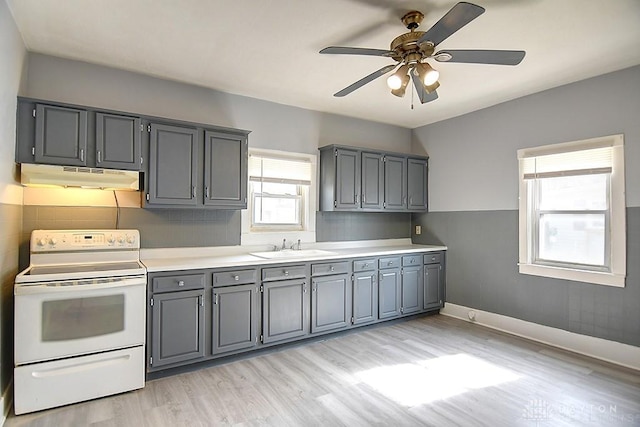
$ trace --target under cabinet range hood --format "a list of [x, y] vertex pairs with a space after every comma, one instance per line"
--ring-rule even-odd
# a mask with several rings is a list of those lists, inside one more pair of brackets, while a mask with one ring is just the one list
[[35, 164], [21, 163], [21, 183], [26, 186], [53, 187], [67, 187], [101, 189], [110, 190], [124, 190], [135, 191], [139, 190], [139, 172], [133, 171], [116, 170], [85, 167], [64, 166]]

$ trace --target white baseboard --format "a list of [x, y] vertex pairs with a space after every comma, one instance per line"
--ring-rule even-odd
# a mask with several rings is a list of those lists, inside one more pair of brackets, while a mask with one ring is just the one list
[[[594, 337], [583, 335], [506, 316], [450, 303], [446, 303], [444, 308], [439, 312], [442, 314], [529, 339], [591, 357], [640, 371], [640, 347]], [[475, 313], [474, 320], [470, 320], [469, 313]]]
[[0, 426], [3, 426], [6, 420], [11, 409], [12, 404], [12, 400], [13, 380], [11, 380], [6, 388], [0, 397], [0, 410], [2, 411], [0, 414]]

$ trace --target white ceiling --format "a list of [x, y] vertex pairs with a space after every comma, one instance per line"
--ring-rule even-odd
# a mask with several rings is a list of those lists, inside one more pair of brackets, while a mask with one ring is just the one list
[[431, 62], [441, 74], [438, 100], [422, 105], [416, 100], [412, 111], [410, 93], [401, 99], [389, 94], [384, 76], [341, 99], [331, 94], [393, 61], [389, 58], [317, 54], [323, 47], [334, 45], [388, 49], [391, 40], [406, 31], [399, 18], [407, 11], [417, 9], [426, 14], [420, 30], [427, 30], [455, 4], [456, 0], [323, 0], [319, 1], [271, 0], [6, 0], [29, 51], [105, 65], [284, 104], [414, 128], [556, 86], [640, 64], [640, 0], [473, 0], [487, 11], [439, 45], [439, 49], [523, 49], [528, 53], [522, 63], [516, 67]]

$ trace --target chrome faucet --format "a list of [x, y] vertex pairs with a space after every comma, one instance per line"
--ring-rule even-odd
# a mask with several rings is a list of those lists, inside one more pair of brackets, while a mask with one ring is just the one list
[[293, 243], [290, 248], [290, 249], [295, 250], [301, 250], [301, 240], [299, 239], [298, 238], [297, 243]]
[[286, 239], [287, 238], [283, 239], [283, 241], [281, 249], [284, 250], [286, 249]]

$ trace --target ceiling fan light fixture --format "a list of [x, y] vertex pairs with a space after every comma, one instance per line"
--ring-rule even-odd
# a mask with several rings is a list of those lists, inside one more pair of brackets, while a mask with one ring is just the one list
[[387, 84], [390, 89], [395, 90], [401, 89], [402, 87], [407, 85], [409, 79], [408, 74], [408, 67], [406, 64], [401, 66], [398, 70], [387, 79]]
[[392, 94], [398, 97], [402, 97], [405, 95], [406, 89], [410, 80], [410, 76], [406, 73], [402, 78], [401, 86], [398, 88], [390, 90]]
[[428, 63], [419, 63], [416, 65], [416, 69], [421, 80], [425, 86], [425, 87], [430, 86], [434, 84], [438, 81], [439, 77], [439, 72], [431, 67]]
[[431, 93], [438, 89], [440, 85], [439, 81], [436, 80], [433, 84], [429, 85], [424, 85], [425, 90], [427, 93]]

